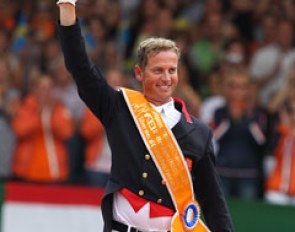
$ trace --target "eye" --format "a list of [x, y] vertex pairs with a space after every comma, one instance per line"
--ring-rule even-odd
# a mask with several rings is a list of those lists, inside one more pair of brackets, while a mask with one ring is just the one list
[[163, 71], [159, 68], [157, 68], [152, 71], [156, 74], [161, 74], [162, 72]]
[[178, 71], [177, 70], [176, 68], [173, 68], [169, 69], [169, 71], [170, 74], [174, 74]]

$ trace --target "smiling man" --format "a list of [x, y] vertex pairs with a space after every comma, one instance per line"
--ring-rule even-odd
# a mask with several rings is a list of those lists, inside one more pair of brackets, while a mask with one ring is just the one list
[[178, 74], [177, 72], [178, 62], [180, 54], [179, 50], [172, 41], [160, 38], [151, 38], [144, 41], [139, 45], [138, 52], [138, 63], [135, 67], [135, 71], [136, 77], [138, 81], [142, 82], [143, 90], [145, 96], [147, 100], [151, 103], [155, 105], [161, 105], [166, 103], [172, 100], [172, 94], [177, 86], [178, 80]]
[[[215, 169], [212, 142], [212, 133], [203, 123], [189, 115], [182, 101], [172, 97], [178, 81], [178, 63], [180, 55], [180, 51], [173, 41], [162, 38], [150, 38], [140, 43], [138, 50], [138, 63], [134, 68], [136, 79], [142, 83], [143, 93], [123, 88], [118, 91], [110, 87], [99, 70], [87, 57], [79, 23], [76, 17], [75, 6], [76, 0], [59, 0], [60, 18], [58, 29], [67, 68], [72, 74], [77, 84], [80, 96], [105, 127], [112, 154], [112, 165], [110, 178], [107, 184], [103, 198], [102, 207], [104, 222], [104, 232], [117, 231], [149, 231], [158, 232], [171, 231], [175, 232], [188, 231], [233, 231], [231, 220]], [[204, 216], [205, 222], [200, 219], [201, 210]]]

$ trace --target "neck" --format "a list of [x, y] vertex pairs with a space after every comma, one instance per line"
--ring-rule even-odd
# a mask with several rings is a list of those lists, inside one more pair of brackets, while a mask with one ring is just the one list
[[164, 101], [157, 100], [150, 98], [146, 96], [144, 97], [148, 100], [147, 101], [156, 106], [160, 106], [165, 104], [171, 101], [172, 99], [172, 98], [171, 96], [168, 100]]

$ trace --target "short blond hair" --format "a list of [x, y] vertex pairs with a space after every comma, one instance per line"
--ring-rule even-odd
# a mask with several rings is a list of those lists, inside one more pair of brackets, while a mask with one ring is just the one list
[[147, 64], [148, 58], [157, 54], [161, 52], [162, 51], [166, 51], [171, 50], [176, 53], [179, 59], [181, 53], [175, 42], [169, 39], [163, 38], [158, 37], [160, 38], [151, 37], [141, 42], [138, 47], [137, 52], [138, 65], [142, 68], [144, 68]]

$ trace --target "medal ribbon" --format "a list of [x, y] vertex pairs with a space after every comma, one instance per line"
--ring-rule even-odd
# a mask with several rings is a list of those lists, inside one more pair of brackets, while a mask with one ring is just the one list
[[142, 93], [132, 90], [124, 88], [121, 88], [126, 102], [132, 115], [140, 134], [162, 177], [166, 183], [169, 192], [172, 198], [174, 205], [177, 210], [172, 220], [171, 231], [174, 232], [184, 232], [188, 231], [193, 232], [207, 232], [209, 230], [201, 220], [200, 217], [200, 208], [198, 202], [194, 199], [194, 195], [191, 178], [181, 150], [174, 136], [171, 131], [164, 122], [159, 112], [154, 109], [146, 99]]

